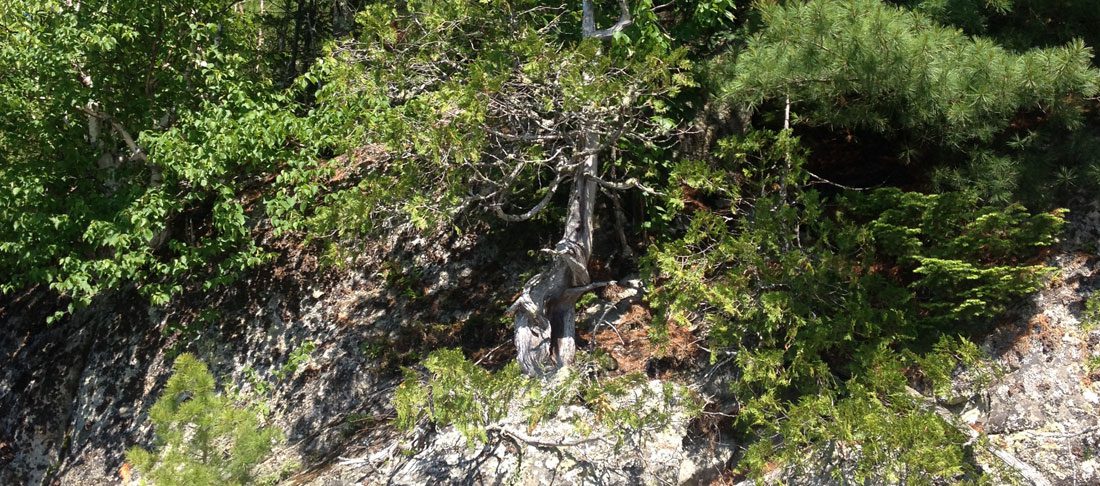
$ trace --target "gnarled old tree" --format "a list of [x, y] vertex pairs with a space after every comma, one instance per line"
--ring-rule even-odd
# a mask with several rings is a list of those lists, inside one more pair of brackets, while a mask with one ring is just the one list
[[[632, 11], [626, 0], [602, 17], [595, 1], [583, 0], [580, 5], [552, 7], [534, 0], [410, 2], [399, 7], [376, 5], [365, 10], [366, 37], [338, 47], [336, 66], [365, 66], [368, 76], [340, 76], [352, 84], [322, 91], [321, 100], [339, 97], [342, 104], [371, 103], [384, 105], [375, 124], [367, 123], [365, 139], [387, 139], [396, 161], [373, 174], [394, 196], [393, 205], [375, 204], [376, 218], [395, 213], [397, 203], [421, 222], [431, 214], [446, 220], [462, 212], [484, 211], [508, 222], [543, 217], [562, 187], [569, 187], [564, 230], [544, 270], [527, 282], [510, 311], [514, 314], [519, 361], [526, 374], [538, 375], [569, 364], [574, 358], [575, 303], [583, 293], [604, 284], [592, 281], [586, 267], [592, 251], [596, 201], [600, 193], [644, 188], [638, 178], [628, 178], [646, 163], [632, 153], [665, 139], [674, 123], [663, 117], [662, 100], [691, 83], [681, 51], [670, 49], [650, 10]], [[600, 164], [605, 155], [614, 155], [610, 163]]]
[[[634, 101], [635, 92], [623, 93], [623, 104], [618, 113], [594, 111], [580, 117], [571, 144], [581, 149], [572, 151], [574, 156], [556, 161], [554, 186], [564, 179], [572, 179], [564, 232], [552, 251], [551, 264], [528, 282], [510, 310], [515, 314], [515, 342], [521, 367], [527, 374], [540, 374], [549, 360], [558, 367], [571, 365], [575, 354], [575, 304], [583, 293], [606, 284], [593, 282], [586, 267], [592, 253], [594, 209], [598, 186], [614, 189], [625, 189], [629, 184], [617, 185], [600, 180], [599, 154], [617, 141], [629, 123], [623, 119]], [[584, 39], [608, 39], [632, 23], [629, 7], [625, 0], [619, 0], [621, 15], [614, 25], [606, 29], [597, 29], [594, 8], [591, 0], [582, 0], [582, 26]], [[517, 219], [502, 212], [497, 204], [496, 211], [505, 219]], [[588, 81], [597, 73], [584, 72], [582, 78]], [[543, 198], [548, 199], [554, 192], [553, 186]], [[520, 217], [529, 217], [531, 210]]]

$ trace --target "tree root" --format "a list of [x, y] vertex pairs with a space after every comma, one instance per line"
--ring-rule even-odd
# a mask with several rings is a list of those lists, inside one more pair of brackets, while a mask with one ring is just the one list
[[597, 437], [592, 437], [571, 441], [555, 441], [529, 436], [521, 432], [512, 430], [501, 426], [494, 425], [486, 427], [486, 431], [494, 431], [515, 441], [538, 447], [574, 447], [594, 442], [598, 442], [603, 440], [603, 438]]

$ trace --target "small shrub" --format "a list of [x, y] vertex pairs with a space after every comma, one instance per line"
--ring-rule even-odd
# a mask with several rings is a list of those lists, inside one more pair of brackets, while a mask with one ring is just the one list
[[262, 415], [252, 407], [238, 405], [229, 398], [217, 392], [214, 378], [205, 365], [192, 355], [187, 353], [179, 355], [174, 364], [174, 371], [164, 391], [149, 413], [156, 435], [155, 448], [151, 451], [136, 446], [127, 451], [126, 458], [141, 473], [143, 481], [160, 486], [182, 485], [190, 486], [247, 484], [254, 482], [253, 469], [267, 457], [276, 443], [282, 440], [281, 432], [273, 428], [261, 426]]
[[665, 382], [658, 390], [649, 383], [643, 374], [632, 374], [604, 380], [586, 377], [573, 372], [552, 383], [527, 378], [520, 373], [515, 362], [494, 373], [467, 360], [459, 350], [443, 349], [432, 353], [423, 363], [428, 373], [426, 377], [406, 368], [406, 377], [395, 393], [394, 402], [397, 413], [396, 425], [407, 430], [414, 428], [423, 420], [442, 426], [453, 425], [466, 437], [469, 444], [488, 441], [487, 428], [507, 415], [514, 403], [525, 420], [528, 431], [533, 430], [543, 421], [555, 417], [562, 407], [568, 405], [581, 405], [591, 411], [595, 419], [592, 423], [573, 422], [578, 435], [588, 435], [596, 425], [606, 428], [619, 447], [643, 431], [658, 429], [668, 425], [677, 411], [689, 419], [701, 412], [701, 403], [688, 388]]
[[315, 342], [311, 341], [306, 341], [300, 345], [291, 352], [287, 361], [284, 365], [273, 373], [280, 381], [294, 375], [301, 367], [309, 361], [311, 354], [315, 351], [317, 346]]
[[1084, 311], [1082, 314], [1081, 323], [1081, 327], [1084, 331], [1088, 332], [1100, 326], [1100, 292], [1093, 292], [1088, 298], [1085, 303]]
[[1100, 356], [1092, 356], [1088, 358], [1085, 364], [1086, 369], [1090, 374], [1100, 371]]
[[[745, 464], [757, 475], [780, 459], [796, 464], [807, 446], [834, 443], [861, 447], [858, 463], [864, 478], [890, 478], [906, 469], [913, 474], [886, 482], [950, 479], [968, 472], [962, 439], [938, 419], [902, 400], [906, 386], [930, 385], [934, 394], [947, 395], [956, 370], [982, 364], [981, 353], [971, 338], [983, 332], [1019, 298], [1042, 287], [1053, 270], [1035, 263], [1039, 250], [1055, 243], [1064, 223], [1062, 211], [1031, 213], [1018, 204], [992, 204], [968, 193], [927, 194], [891, 189], [841, 192], [832, 198], [809, 188], [803, 167], [805, 152], [788, 133], [757, 132], [723, 141], [725, 161], [707, 170], [705, 179], [681, 171], [667, 193], [675, 197], [677, 187], [692, 187], [695, 201], [754, 195], [735, 204], [698, 207], [683, 218], [683, 234], [651, 246], [646, 262], [650, 280], [657, 284], [648, 298], [658, 313], [650, 333], [659, 337], [669, 323], [701, 329], [708, 337], [716, 360], [720, 353], [735, 353], [732, 387], [740, 406], [735, 425], [741, 440], [750, 445]], [[979, 368], [971, 373], [978, 387], [988, 373]], [[771, 175], [768, 167], [791, 167], [786, 174]], [[905, 451], [939, 451], [926, 459]]]
[[394, 402], [397, 413], [397, 426], [410, 430], [423, 418], [444, 425], [454, 424], [472, 445], [475, 440], [488, 441], [486, 426], [507, 414], [507, 408], [513, 397], [523, 389], [527, 379], [521, 375], [516, 363], [511, 363], [502, 370], [494, 374], [467, 360], [460, 350], [447, 349], [434, 352], [423, 362], [431, 378], [423, 384], [418, 375], [409, 369], [405, 370], [405, 379], [395, 392]]

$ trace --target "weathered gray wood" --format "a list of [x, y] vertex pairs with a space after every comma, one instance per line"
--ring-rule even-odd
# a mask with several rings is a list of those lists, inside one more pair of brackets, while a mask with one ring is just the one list
[[586, 134], [584, 140], [585, 160], [574, 170], [566, 222], [562, 237], [555, 247], [551, 264], [527, 283], [512, 309], [516, 314], [516, 329], [515, 340], [521, 369], [529, 375], [540, 375], [572, 363], [575, 355], [575, 303], [584, 292], [571, 290], [587, 287], [592, 282], [587, 270], [587, 263], [592, 253], [594, 208], [598, 185], [595, 178], [598, 174], [599, 160], [597, 153], [598, 139], [595, 134]]
[[632, 20], [626, 0], [618, 0], [620, 8], [620, 18], [615, 24], [608, 28], [597, 30], [595, 22], [595, 12], [591, 0], [583, 0], [582, 5], [582, 24], [583, 36], [586, 38], [595, 38], [599, 39], [608, 38], [630, 25]]
[[[530, 375], [540, 376], [572, 364], [575, 356], [576, 318], [576, 302], [584, 292], [591, 289], [591, 279], [586, 267], [592, 253], [594, 211], [598, 187], [609, 184], [599, 179], [599, 152], [604, 146], [595, 130], [587, 129], [580, 134], [583, 161], [571, 170], [571, 189], [563, 235], [551, 253], [553, 257], [547, 268], [527, 282], [523, 291], [510, 310], [515, 313], [516, 324], [515, 339], [519, 364], [524, 372]], [[628, 6], [624, 0], [619, 1], [621, 12], [619, 20], [610, 28], [596, 30], [595, 14], [591, 0], [582, 0], [582, 29], [584, 38], [608, 38], [632, 23]]]

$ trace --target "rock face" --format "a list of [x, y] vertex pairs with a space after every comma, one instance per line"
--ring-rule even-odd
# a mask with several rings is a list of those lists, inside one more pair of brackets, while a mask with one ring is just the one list
[[[735, 445], [700, 441], [677, 406], [663, 410], [671, 418], [661, 426], [622, 436], [584, 407], [566, 406], [531, 429], [518, 408], [491, 427], [488, 444], [471, 447], [456, 429], [425, 430], [411, 437], [393, 430], [391, 396], [402, 366], [416, 363], [429, 348], [465, 345], [474, 358], [497, 364], [512, 359], [509, 323], [500, 319], [525, 271], [539, 267], [534, 260], [510, 239], [461, 237], [446, 241], [385, 242], [359, 256], [343, 269], [320, 267], [312, 256], [298, 255], [255, 273], [225, 292], [192, 294], [164, 310], [148, 309], [133, 292], [103, 298], [50, 328], [41, 323], [54, 307], [38, 291], [0, 301], [0, 484], [118, 484], [127, 476], [123, 452], [133, 445], [150, 446], [153, 436], [146, 416], [168, 377], [175, 354], [189, 350], [205, 360], [225, 389], [258, 399], [270, 409], [270, 423], [284, 430], [288, 439], [260, 472], [296, 484], [447, 484], [459, 482], [498, 484], [631, 484], [702, 484], [727, 474]], [[1100, 211], [1079, 212], [1065, 246], [1048, 261], [1060, 269], [1054, 281], [980, 343], [998, 370], [991, 381], [978, 385], [965, 372], [958, 377], [953, 396], [939, 404], [1057, 485], [1100, 484], [1100, 373], [1088, 364], [1100, 355], [1100, 327], [1082, 323], [1083, 302], [1100, 290]], [[643, 283], [625, 278], [583, 309], [582, 347], [596, 343], [607, 352], [608, 370], [645, 372], [651, 377], [631, 393], [652, 393], [665, 385], [653, 379], [669, 367], [704, 367], [692, 387], [716, 397], [718, 416], [734, 412], [723, 400], [723, 374], [696, 362], [691, 331], [672, 336], [673, 362], [663, 364], [646, 351]], [[833, 484], [847, 473], [842, 459], [809, 459], [784, 479], [791, 484]]]
[[564, 407], [555, 415], [530, 429], [520, 401], [515, 402], [506, 417], [490, 426], [489, 443], [482, 445], [471, 445], [453, 426], [434, 432], [419, 448], [403, 455], [385, 449], [358, 464], [377, 471], [373, 479], [379, 483], [416, 485], [437, 483], [446, 484], [480, 483], [538, 485], [551, 483], [568, 485], [591, 484], [670, 484], [697, 483], [717, 476], [723, 463], [722, 454], [709, 454], [701, 448], [684, 447], [688, 421], [682, 403], [661, 400], [665, 383], [653, 380], [642, 384], [620, 399], [624, 406], [639, 404], [641, 414], [663, 414], [668, 420], [642, 429], [631, 429], [624, 424], [603, 424], [589, 409], [574, 405]]
[[946, 403], [964, 423], [988, 436], [990, 442], [1027, 464], [1054, 485], [1100, 484], [1100, 375], [1088, 362], [1100, 358], [1100, 326], [1083, 322], [1084, 303], [1091, 297], [1100, 298], [1100, 258], [1097, 253], [1100, 243], [1100, 210], [1094, 209], [1072, 215], [1067, 236], [1060, 252], [1046, 262], [1057, 269], [1049, 286], [1033, 295], [1012, 320], [999, 326], [981, 345], [992, 360], [995, 378], [989, 383], [976, 387], [968, 373], [956, 380], [954, 398]]
[[[531, 397], [519, 396], [509, 404], [507, 415], [485, 427], [487, 442], [467, 439], [456, 426], [419, 428], [410, 435], [395, 433], [385, 440], [362, 439], [356, 455], [348, 454], [310, 484], [322, 485], [351, 483], [416, 485], [427, 484], [519, 484], [523, 485], [560, 484], [706, 484], [724, 475], [734, 451], [733, 445], [701, 439], [692, 425], [686, 397], [695, 395], [685, 386], [654, 379], [643, 379], [609, 400], [608, 409], [630, 410], [635, 416], [653, 418], [640, 427], [603, 420], [592, 409], [575, 404], [563, 406], [555, 415], [541, 419], [535, 427], [529, 422]], [[640, 280], [627, 278], [605, 289], [600, 300], [580, 313], [586, 337], [593, 338], [601, 328], [616, 326], [628, 340], [633, 333], [646, 332], [641, 322], [634, 322], [645, 291]], [[575, 396], [586, 374], [594, 368], [605, 369], [606, 362], [597, 359], [581, 364], [577, 375], [559, 374], [550, 386], [563, 396]], [[613, 350], [607, 360], [644, 361], [652, 350], [636, 349], [628, 356]], [[584, 350], [595, 343], [585, 340]]]
[[987, 340], [985, 348], [993, 354], [1004, 373], [969, 407], [974, 412], [962, 414], [975, 426], [983, 429], [993, 441], [1034, 467], [1055, 484], [1100, 484], [1100, 376], [1089, 369], [1088, 359], [1100, 355], [1100, 330], [1082, 328], [1081, 315], [1085, 300], [1100, 288], [1100, 262], [1095, 255], [1075, 253], [1058, 255], [1051, 262], [1059, 268], [1054, 284], [1034, 296], [1028, 317], [1014, 326], [1005, 326]]
[[[486, 309], [501, 309], [499, 289], [517, 288], [514, 279], [530, 262], [518, 249], [502, 248], [488, 239], [458, 238], [451, 241], [388, 242], [361, 256], [347, 269], [319, 268], [314, 258], [301, 255], [260, 271], [222, 293], [196, 294], [161, 311], [150, 310], [135, 293], [106, 297], [60, 323], [46, 328], [43, 318], [53, 310], [38, 293], [0, 305], [0, 484], [109, 484], [122, 482], [125, 450], [134, 445], [149, 446], [153, 438], [147, 415], [169, 376], [172, 359], [181, 351], [191, 352], [207, 363], [222, 387], [254, 398], [270, 408], [270, 423], [286, 432], [287, 441], [261, 469], [274, 476], [323, 474], [299, 465], [325, 464], [347, 448], [386, 438], [387, 423], [392, 414], [390, 398], [401, 364], [415, 363], [422, 348], [469, 342], [507, 340], [508, 329], [488, 319]], [[458, 330], [487, 325], [477, 337], [461, 336]]]
[[146, 370], [156, 370], [151, 346], [141, 346], [145, 336], [135, 330], [134, 323], [144, 320], [139, 308], [111, 306], [102, 302], [98, 312], [81, 312], [66, 322], [43, 331], [32, 301], [21, 313], [8, 314], [0, 329], [0, 351], [2, 376], [0, 386], [0, 440], [6, 450], [0, 460], [0, 484], [38, 484], [48, 477], [64, 477], [69, 471], [80, 469], [91, 478], [109, 478], [115, 474], [124, 446], [113, 449], [98, 447], [109, 443], [124, 445], [134, 431], [134, 417], [150, 405], [144, 396]]

